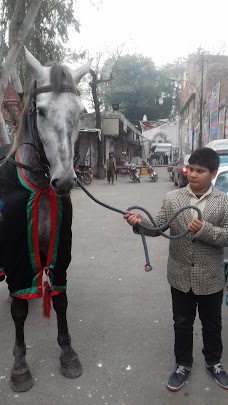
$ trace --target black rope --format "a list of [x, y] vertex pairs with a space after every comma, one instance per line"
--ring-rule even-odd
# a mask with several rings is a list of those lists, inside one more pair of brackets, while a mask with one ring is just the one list
[[189, 233], [189, 229], [177, 235], [167, 235], [162, 231], [168, 229], [171, 222], [182, 212], [188, 209], [194, 209], [198, 214], [198, 219], [201, 219], [202, 215], [198, 207], [192, 206], [194, 205], [189, 205], [182, 207], [175, 212], [169, 219], [166, 223], [161, 226], [157, 226], [157, 225], [152, 216], [146, 209], [142, 207], [137, 205], [129, 207], [126, 211], [110, 206], [110, 205], [100, 201], [89, 192], [77, 178], [77, 182], [82, 189], [93, 201], [102, 206], [110, 210], [120, 213], [124, 215], [128, 211], [135, 209], [143, 211], [146, 214], [153, 225], [153, 227], [147, 226], [141, 223], [138, 223], [137, 226], [140, 234], [142, 238], [142, 241], [145, 253], [146, 261], [145, 270], [148, 271], [152, 270], [152, 267], [150, 263], [148, 249], [145, 237], [144, 230], [156, 232], [158, 235], [161, 235], [171, 240], [177, 240], [183, 238]]

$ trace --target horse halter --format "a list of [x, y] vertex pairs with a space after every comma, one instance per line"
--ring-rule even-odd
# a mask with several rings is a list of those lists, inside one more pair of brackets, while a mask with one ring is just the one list
[[[15, 165], [30, 171], [35, 172], [39, 174], [43, 174], [47, 177], [49, 177], [49, 169], [50, 171], [49, 163], [43, 150], [40, 149], [41, 142], [38, 133], [36, 122], [36, 95], [47, 92], [54, 92], [53, 86], [47, 85], [48, 86], [43, 86], [35, 89], [32, 94], [30, 107], [28, 111], [27, 119], [29, 134], [33, 142], [26, 142], [19, 144], [21, 145], [26, 144], [31, 146], [35, 149], [35, 153], [38, 160], [39, 161], [44, 163], [44, 167], [32, 167], [16, 161], [10, 157], [6, 160], [8, 160]], [[75, 94], [80, 95], [79, 90], [72, 86], [62, 84], [59, 89], [57, 93], [62, 93], [66, 92]]]
[[[39, 138], [39, 137], [36, 124], [36, 96], [39, 94], [49, 92], [54, 92], [54, 87], [50, 85], [39, 87], [33, 91], [31, 99], [31, 105], [29, 109], [29, 115], [30, 119], [28, 119], [28, 122], [29, 132], [34, 142], [35, 149], [39, 156], [40, 145]], [[73, 93], [79, 95], [80, 95], [80, 92], [73, 86], [63, 84], [59, 87], [58, 93]]]

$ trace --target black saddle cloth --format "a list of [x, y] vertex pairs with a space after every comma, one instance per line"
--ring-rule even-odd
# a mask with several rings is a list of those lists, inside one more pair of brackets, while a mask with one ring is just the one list
[[12, 146], [12, 144], [6, 144], [0, 147], [0, 162], [1, 164], [6, 157], [10, 150]]
[[66, 271], [71, 260], [71, 247], [72, 235], [71, 231], [72, 217], [72, 208], [70, 196], [64, 196], [60, 197], [56, 196], [50, 186], [43, 191], [37, 190], [28, 182], [22, 177], [22, 171], [9, 161], [3, 161], [10, 149], [11, 145], [5, 145], [0, 150], [0, 160], [2, 157], [2, 164], [0, 164], [0, 201], [2, 204], [2, 208], [0, 224], [0, 282], [6, 273], [6, 280], [11, 294], [21, 298], [37, 298], [42, 296], [42, 285], [43, 263], [40, 255], [37, 223], [38, 199], [42, 192], [48, 195], [51, 213], [51, 232], [49, 250], [45, 263], [49, 267], [50, 273], [49, 277], [52, 288], [52, 295], [60, 293], [66, 290]]

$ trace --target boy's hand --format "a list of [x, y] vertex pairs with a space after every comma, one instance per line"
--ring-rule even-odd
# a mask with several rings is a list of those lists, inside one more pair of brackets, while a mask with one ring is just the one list
[[137, 214], [133, 212], [126, 212], [123, 218], [127, 220], [128, 223], [132, 226], [134, 226], [141, 222], [142, 220], [139, 214]]
[[203, 225], [203, 221], [202, 221], [198, 219], [194, 219], [188, 224], [188, 228], [191, 232], [196, 233], [201, 229]]

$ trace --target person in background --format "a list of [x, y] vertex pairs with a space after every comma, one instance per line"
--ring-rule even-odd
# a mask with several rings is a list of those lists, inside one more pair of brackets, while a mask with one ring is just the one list
[[109, 154], [109, 158], [106, 160], [106, 164], [107, 178], [109, 185], [110, 183], [111, 180], [113, 185], [114, 183], [115, 176], [116, 170], [116, 160], [113, 155], [114, 154], [110, 152]]
[[73, 162], [74, 168], [76, 167], [78, 162], [80, 159], [80, 152], [79, 151], [75, 151], [74, 156]]
[[164, 164], [167, 165], [168, 165], [168, 156], [166, 153], [164, 156]]
[[[190, 157], [187, 175], [189, 184], [185, 187], [168, 193], [164, 198], [162, 207], [155, 220], [158, 226], [165, 224], [172, 215], [181, 207], [193, 205], [199, 208], [203, 217], [199, 219], [195, 210], [189, 209], [179, 214], [169, 225], [171, 236], [179, 234], [187, 227], [189, 231], [186, 236], [178, 240], [170, 240], [167, 274], [171, 289], [175, 339], [174, 350], [176, 365], [175, 369], [168, 379], [167, 388], [171, 391], [178, 391], [184, 384], [191, 370], [193, 362], [193, 328], [197, 308], [202, 325], [203, 345], [202, 352], [205, 358], [205, 365], [207, 370], [221, 387], [228, 390], [228, 375], [220, 363], [223, 347], [221, 334], [222, 326], [222, 306], [225, 283], [223, 247], [228, 246], [228, 196], [212, 186], [211, 181], [216, 175], [220, 162], [218, 154], [210, 148], [202, 148], [194, 151]], [[138, 224], [142, 223], [152, 227], [151, 223], [139, 215], [133, 212], [128, 212], [123, 216], [133, 228], [134, 232], [138, 233]], [[146, 236], [158, 236], [157, 232], [152, 230], [144, 231]]]

